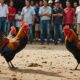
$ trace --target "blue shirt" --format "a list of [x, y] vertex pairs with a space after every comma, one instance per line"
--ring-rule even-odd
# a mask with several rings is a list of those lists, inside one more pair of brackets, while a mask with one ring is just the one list
[[40, 8], [39, 7], [35, 7], [35, 22], [38, 23], [40, 22], [39, 10]]

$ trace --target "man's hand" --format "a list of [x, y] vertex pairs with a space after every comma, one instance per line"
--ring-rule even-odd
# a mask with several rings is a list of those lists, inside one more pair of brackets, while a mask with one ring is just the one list
[[61, 13], [56, 13], [58, 14], [53, 14], [53, 16], [63, 16], [63, 14]]
[[39, 15], [41, 16], [47, 16], [47, 14], [46, 13], [42, 13], [42, 14]]
[[53, 16], [58, 16], [58, 14], [53, 14]]
[[15, 14], [9, 14], [9, 16], [15, 16]]
[[63, 16], [63, 14], [59, 13], [57, 13], [57, 16]]

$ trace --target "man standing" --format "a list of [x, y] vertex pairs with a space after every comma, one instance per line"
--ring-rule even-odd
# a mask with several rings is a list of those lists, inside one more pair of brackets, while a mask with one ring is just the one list
[[35, 7], [35, 40], [38, 40], [39, 36], [39, 32], [40, 30], [39, 31], [40, 27], [40, 20], [39, 11], [40, 7], [39, 9], [39, 4], [40, 3], [36, 2]]
[[26, 6], [22, 9], [22, 14], [21, 12], [22, 18], [22, 20], [28, 23], [30, 28], [30, 42], [32, 45], [33, 39], [33, 27], [32, 27], [34, 23], [35, 12], [33, 7], [30, 6], [30, 0], [25, 0], [25, 2]]
[[79, 5], [76, 9], [76, 13], [77, 25], [77, 32], [79, 40], [80, 40], [80, 7]]
[[[40, 25], [41, 39], [41, 44], [45, 43], [44, 42], [44, 33], [46, 33], [47, 35], [47, 44], [51, 43], [50, 42], [50, 23], [51, 11], [51, 7], [48, 6], [48, 1], [46, 0], [44, 0], [43, 4], [44, 4], [41, 8], [40, 6], [39, 16], [40, 14], [40, 18], [41, 22], [40, 20]], [[47, 33], [46, 32], [47, 30]]]
[[71, 29], [75, 30], [73, 29], [75, 29], [74, 25], [75, 21], [75, 10], [71, 7], [71, 3], [68, 1], [66, 1], [66, 8], [64, 10], [64, 25], [69, 25]]
[[11, 25], [12, 26], [14, 26], [15, 19], [16, 11], [16, 10], [13, 6], [13, 1], [10, 1], [8, 9], [9, 10], [8, 23], [8, 34], [10, 30]]
[[60, 35], [61, 38], [61, 43], [63, 44], [64, 43], [64, 39], [62, 27], [63, 18], [63, 14], [64, 10], [63, 9], [60, 5], [60, 1], [56, 0], [55, 3], [55, 5], [52, 12], [53, 19], [53, 23], [54, 37], [54, 44], [57, 45], [58, 43], [58, 39]]
[[5, 34], [7, 34], [6, 30], [6, 26], [5, 25], [7, 21], [8, 23], [8, 7], [5, 3], [4, 5], [4, 0], [0, 0], [0, 31], [1, 31]]

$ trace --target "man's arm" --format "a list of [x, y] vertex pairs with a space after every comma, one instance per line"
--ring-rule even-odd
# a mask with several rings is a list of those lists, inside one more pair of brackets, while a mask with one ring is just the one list
[[40, 16], [46, 16], [46, 14], [45, 13], [41, 13]]
[[45, 13], [45, 16], [47, 16], [51, 17], [51, 13]]
[[47, 16], [51, 17], [51, 15], [52, 11], [50, 7], [49, 9], [48, 7], [49, 11], [50, 12], [46, 13], [45, 12], [40, 14], [40, 16]]
[[52, 16], [55, 16], [53, 17], [58, 16], [58, 14], [54, 14], [53, 12]]
[[73, 24], [75, 24], [76, 20], [76, 13], [74, 9], [73, 10]]
[[63, 15], [63, 13], [58, 13], [57, 16], [62, 17]]
[[35, 11], [33, 7], [32, 9], [32, 19], [33, 25], [35, 22]]
[[7, 14], [10, 16], [15, 16], [15, 14]]
[[42, 12], [42, 6], [39, 11], [39, 15], [42, 16], [47, 16], [45, 15], [47, 14]]
[[33, 14], [32, 21], [34, 25], [35, 19], [35, 15]]
[[21, 15], [22, 17], [22, 21], [24, 21], [24, 9], [22, 9]]
[[6, 22], [8, 22], [8, 17], [9, 13], [8, 6], [6, 4]]
[[57, 12], [56, 14], [53, 7], [52, 14], [53, 18], [54, 17], [58, 16]]
[[53, 16], [57, 16], [62, 17], [64, 12], [63, 8], [62, 10], [61, 8], [61, 12], [54, 14], [53, 12]]

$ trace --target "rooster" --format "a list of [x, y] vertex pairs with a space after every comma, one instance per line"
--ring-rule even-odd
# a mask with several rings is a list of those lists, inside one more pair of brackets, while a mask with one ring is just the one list
[[4, 37], [4, 35], [3, 37], [1, 33], [0, 36], [0, 52], [3, 57], [4, 57], [8, 64], [10, 68], [14, 68], [16, 67], [12, 64], [11, 60], [12, 61], [17, 53], [23, 49], [24, 49], [27, 43], [29, 36], [30, 29], [29, 28], [28, 24], [24, 22], [20, 23], [22, 24], [22, 26], [16, 36], [13, 38], [12, 39]]
[[70, 29], [70, 28], [67, 24], [64, 28], [64, 34], [65, 38], [66, 48], [72, 53], [74, 57], [77, 61], [78, 64], [77, 65], [75, 68], [76, 71], [78, 67], [80, 62], [80, 41], [78, 39], [77, 34], [73, 31], [75, 30]]

